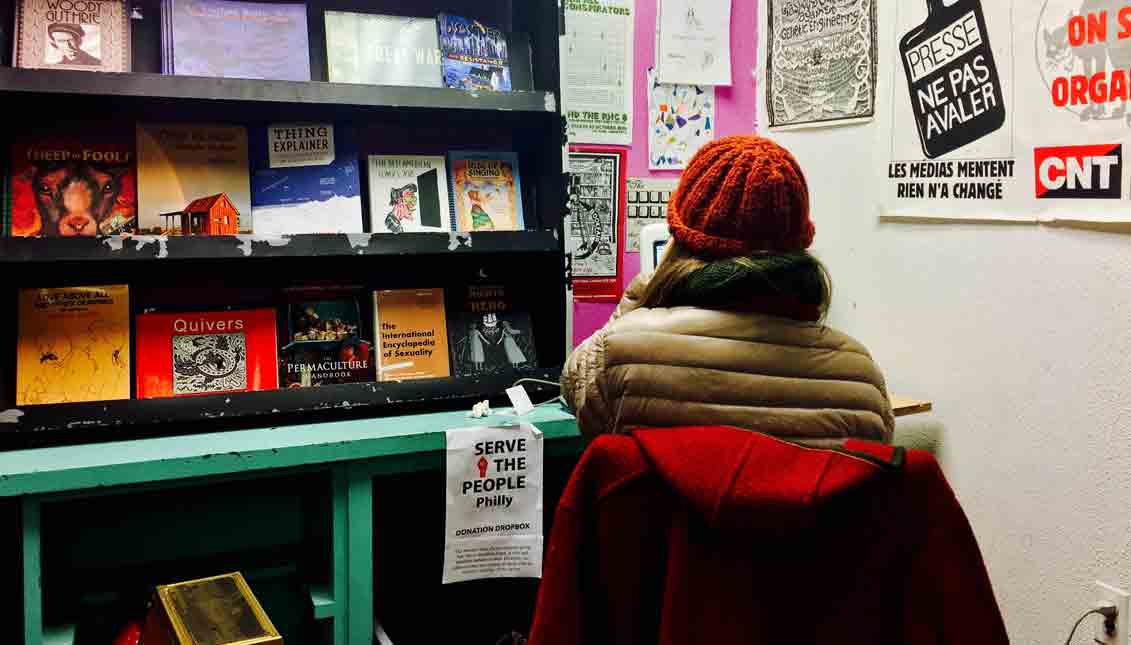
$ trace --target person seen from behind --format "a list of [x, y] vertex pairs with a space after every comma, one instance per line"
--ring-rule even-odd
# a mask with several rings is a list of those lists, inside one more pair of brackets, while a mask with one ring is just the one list
[[691, 159], [669, 204], [668, 222], [672, 240], [653, 276], [639, 275], [628, 287], [610, 322], [574, 350], [562, 373], [562, 392], [586, 436], [624, 432], [636, 427], [735, 426], [817, 446], [835, 446], [850, 438], [891, 442], [894, 419], [883, 376], [865, 348], [853, 338], [824, 324], [832, 293], [831, 280], [823, 264], [807, 251], [814, 237], [806, 179], [793, 155], [765, 137], [730, 136], [706, 145]]

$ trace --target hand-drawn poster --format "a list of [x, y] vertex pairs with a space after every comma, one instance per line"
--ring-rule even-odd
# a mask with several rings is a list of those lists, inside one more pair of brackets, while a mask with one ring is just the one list
[[648, 70], [649, 103], [648, 107], [649, 129], [649, 168], [653, 170], [683, 169], [694, 154], [704, 145], [715, 138], [715, 89], [709, 86], [664, 84], [657, 81], [653, 69]]
[[730, 29], [732, 0], [660, 0], [658, 7], [658, 28], [656, 46], [657, 76], [662, 82], [671, 83], [728, 86], [732, 84]]
[[667, 223], [667, 207], [672, 195], [678, 184], [678, 179], [644, 177], [646, 178], [629, 178], [626, 182], [626, 236], [628, 245], [627, 252], [640, 252], [640, 232], [646, 226], [656, 223]]
[[631, 145], [632, 136], [633, 52], [634, 0], [564, 0], [565, 34], [560, 40], [562, 109], [568, 121], [568, 135], [570, 143]]
[[880, 140], [881, 214], [889, 216], [971, 219], [1131, 221], [1125, 200], [1131, 196], [1123, 162], [1123, 142], [1131, 132], [1128, 104], [1131, 95], [1131, 4], [1109, 0], [958, 0], [948, 6], [943, 0], [919, 0], [896, 3], [896, 43], [889, 69], [892, 102]]
[[622, 265], [621, 253], [624, 236], [624, 213], [626, 151], [596, 146], [572, 146], [570, 157], [570, 185], [569, 194], [570, 228], [567, 234], [567, 252], [571, 254], [574, 295], [577, 300], [616, 300], [620, 298]]
[[876, 0], [770, 0], [765, 2], [767, 43], [765, 84], [769, 125], [771, 129], [791, 129], [840, 125], [871, 120], [875, 113], [877, 59]]

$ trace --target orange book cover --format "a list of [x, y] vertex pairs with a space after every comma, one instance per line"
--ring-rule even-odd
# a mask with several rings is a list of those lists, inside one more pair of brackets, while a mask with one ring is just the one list
[[447, 378], [450, 374], [443, 288], [427, 289], [383, 290], [374, 292], [374, 310], [376, 337], [378, 342], [377, 369], [378, 381], [395, 381], [416, 379]]
[[147, 313], [138, 315], [136, 321], [137, 357], [137, 395], [138, 399], [274, 389], [279, 387], [276, 334], [276, 312], [271, 307], [247, 310], [174, 313]]
[[126, 285], [23, 289], [19, 294], [16, 405], [27, 405], [130, 399], [130, 326], [129, 291]]

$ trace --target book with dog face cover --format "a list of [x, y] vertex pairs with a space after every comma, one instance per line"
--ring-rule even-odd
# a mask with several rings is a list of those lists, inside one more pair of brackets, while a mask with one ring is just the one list
[[28, 405], [130, 399], [130, 351], [129, 288], [125, 285], [59, 288], [24, 289], [19, 292], [19, 322], [16, 377], [17, 385], [16, 405]]

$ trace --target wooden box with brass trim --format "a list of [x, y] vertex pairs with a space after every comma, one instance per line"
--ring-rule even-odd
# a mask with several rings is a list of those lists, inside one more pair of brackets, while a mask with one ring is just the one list
[[140, 645], [280, 645], [284, 642], [239, 572], [157, 587], [152, 605], [147, 615]]

